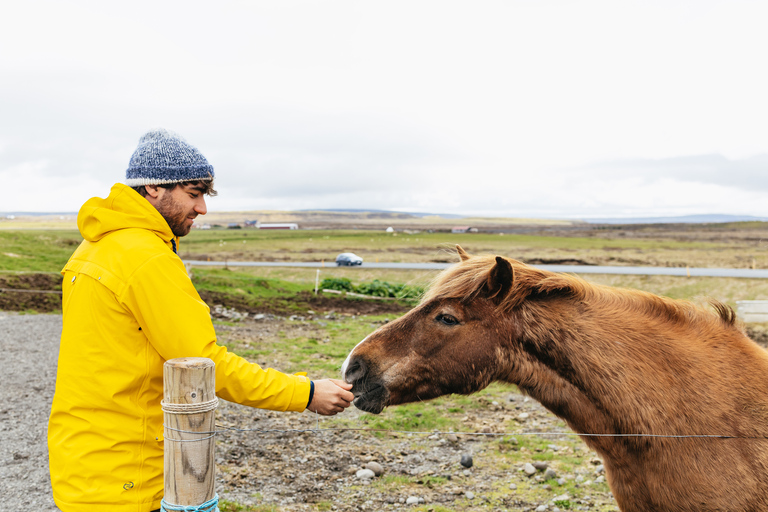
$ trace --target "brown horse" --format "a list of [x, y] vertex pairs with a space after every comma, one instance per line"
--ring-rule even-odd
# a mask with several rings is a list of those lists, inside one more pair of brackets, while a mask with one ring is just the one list
[[609, 484], [622, 511], [720, 511], [747, 512], [768, 511], [768, 353], [746, 337], [737, 326], [732, 308], [713, 302], [714, 312], [683, 302], [642, 292], [595, 285], [573, 276], [543, 271], [503, 257], [484, 256], [470, 257], [457, 246], [462, 261], [439, 275], [417, 308], [372, 333], [351, 352], [342, 368], [344, 378], [352, 384], [357, 408], [377, 414], [386, 406], [432, 398], [451, 393], [470, 394], [495, 381], [513, 383], [566, 422], [578, 434], [608, 434], [604, 436], [582, 436], [584, 442], [603, 457]]

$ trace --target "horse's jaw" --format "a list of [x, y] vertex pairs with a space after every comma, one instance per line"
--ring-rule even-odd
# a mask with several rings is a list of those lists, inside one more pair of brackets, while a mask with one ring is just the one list
[[382, 384], [365, 386], [367, 388], [364, 392], [358, 391], [353, 387], [353, 394], [355, 394], [355, 398], [353, 402], [356, 408], [368, 413], [377, 414], [381, 413], [387, 404], [390, 394], [388, 390]]

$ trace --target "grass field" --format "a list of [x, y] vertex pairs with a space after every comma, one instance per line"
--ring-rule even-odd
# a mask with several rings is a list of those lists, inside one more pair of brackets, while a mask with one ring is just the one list
[[[718, 237], [706, 232], [697, 239], [653, 237], [645, 233], [624, 232], [624, 236], [578, 236], [423, 233], [410, 234], [352, 230], [224, 230], [194, 231], [180, 242], [180, 256], [187, 260], [236, 261], [321, 261], [329, 263], [320, 273], [320, 277], [346, 277], [357, 283], [379, 280], [424, 287], [435, 277], [436, 271], [391, 270], [362, 268], [337, 268], [333, 262], [339, 252], [350, 251], [362, 255], [366, 261], [397, 262], [456, 262], [454, 246], [460, 243], [470, 254], [487, 253], [501, 254], [532, 263], [568, 261], [607, 265], [686, 266], [738, 268], [751, 267], [768, 268], [768, 260], [759, 231], [753, 236]], [[735, 305], [736, 300], [762, 299], [768, 297], [768, 283], [763, 280], [648, 276], [587, 275], [584, 279], [608, 285], [641, 289], [674, 298], [697, 299], [707, 296]], [[82, 239], [76, 230], [7, 230], [0, 230], [0, 271], [58, 272]], [[229, 289], [240, 289], [251, 280], [268, 280], [269, 286], [246, 286], [248, 294], [269, 298], [286, 293], [313, 290], [318, 273], [315, 269], [269, 268], [239, 268], [223, 271], [206, 268], [194, 268], [196, 283], [200, 288], [223, 292]], [[734, 229], [734, 233], [752, 233], [753, 227], [745, 230]]]

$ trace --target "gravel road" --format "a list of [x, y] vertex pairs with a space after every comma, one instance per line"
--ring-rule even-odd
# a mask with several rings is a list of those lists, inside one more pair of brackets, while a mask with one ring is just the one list
[[0, 493], [3, 510], [57, 511], [51, 495], [46, 439], [48, 417], [55, 386], [56, 365], [62, 321], [61, 315], [21, 315], [0, 311], [0, 372], [2, 379], [0, 390], [0, 461]]

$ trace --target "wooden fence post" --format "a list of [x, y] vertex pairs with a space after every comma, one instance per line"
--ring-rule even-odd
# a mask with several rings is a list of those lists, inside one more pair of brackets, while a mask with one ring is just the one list
[[205, 358], [178, 358], [164, 362], [164, 396], [162, 404], [164, 415], [164, 500], [168, 505], [197, 506], [212, 500], [215, 495], [214, 485], [215, 467], [214, 451], [215, 431], [214, 415], [218, 400], [215, 394], [215, 366], [212, 360]]

